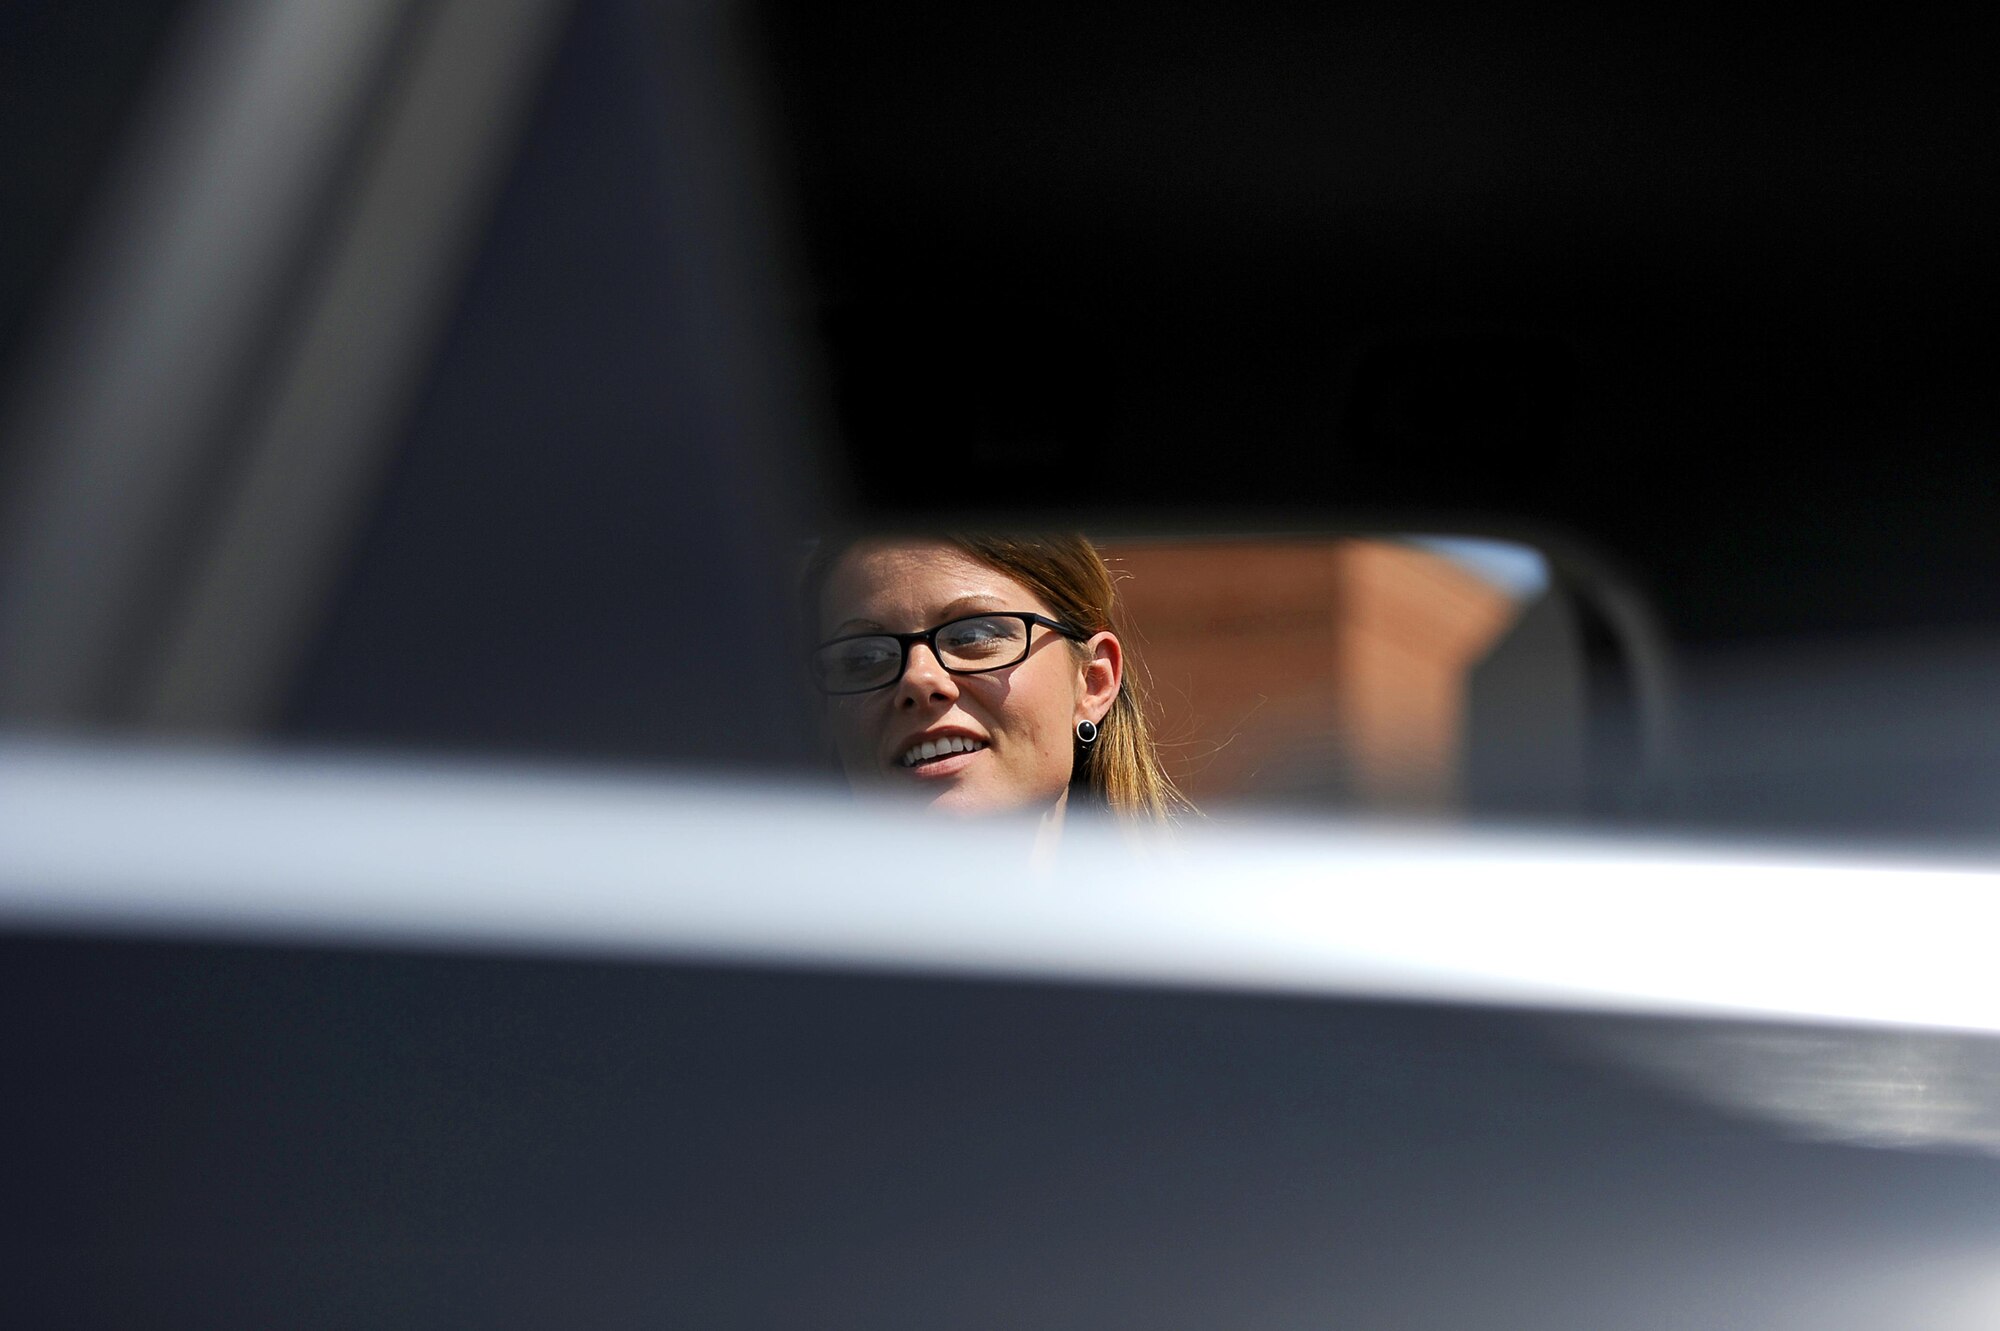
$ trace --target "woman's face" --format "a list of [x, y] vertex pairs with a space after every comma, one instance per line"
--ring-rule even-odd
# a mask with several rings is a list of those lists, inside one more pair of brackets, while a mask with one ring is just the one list
[[[1116, 637], [1101, 632], [1082, 645], [1083, 659], [1065, 637], [1043, 627], [1034, 627], [1027, 656], [1016, 665], [988, 673], [957, 676], [945, 670], [925, 643], [911, 645], [902, 678], [880, 690], [827, 698], [827, 721], [849, 781], [857, 788], [901, 791], [940, 811], [975, 814], [1015, 810], [1061, 810], [1072, 772], [1077, 720], [1102, 721], [1116, 697], [1122, 661]], [[947, 543], [915, 541], [856, 545], [836, 564], [821, 596], [821, 639], [875, 631], [908, 634], [981, 612], [1028, 612], [1060, 617], [1022, 584]], [[906, 762], [919, 745], [948, 739], [968, 750]]]

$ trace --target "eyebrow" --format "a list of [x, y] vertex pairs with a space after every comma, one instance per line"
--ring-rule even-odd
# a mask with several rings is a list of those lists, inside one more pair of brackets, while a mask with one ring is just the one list
[[[945, 604], [938, 613], [941, 617], [935, 622], [942, 624], [967, 614], [990, 613], [998, 612], [1005, 607], [1005, 599], [994, 593], [976, 592], [962, 595]], [[842, 622], [832, 632], [832, 636], [845, 636], [853, 633], [888, 632], [878, 621], [861, 618], [852, 618]]]

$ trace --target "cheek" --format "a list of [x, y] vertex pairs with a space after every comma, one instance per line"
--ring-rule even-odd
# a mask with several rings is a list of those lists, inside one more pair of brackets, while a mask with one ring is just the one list
[[1016, 749], [1013, 767], [1018, 778], [1039, 787], [1059, 788], [1068, 782], [1073, 760], [1069, 719], [1076, 700], [1066, 671], [1059, 668], [1050, 670], [1015, 691], [1009, 700], [1007, 726]]
[[830, 705], [823, 719], [824, 730], [844, 766], [853, 769], [868, 765], [881, 732], [881, 720], [873, 715], [875, 709], [863, 704], [837, 702]]

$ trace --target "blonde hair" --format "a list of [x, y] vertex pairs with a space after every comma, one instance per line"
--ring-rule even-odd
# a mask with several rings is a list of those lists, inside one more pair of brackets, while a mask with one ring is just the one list
[[[1128, 640], [1120, 633], [1125, 662], [1120, 688], [1093, 744], [1077, 743], [1071, 780], [1072, 794], [1128, 820], [1162, 823], [1192, 811], [1159, 760], [1139, 671]], [[1037, 595], [1057, 617], [1087, 634], [1116, 631], [1116, 587], [1104, 559], [1082, 535], [1014, 536], [951, 534], [938, 538], [1017, 581]], [[820, 593], [835, 564], [856, 542], [822, 544], [809, 562], [804, 585], [808, 615], [817, 617]], [[1068, 644], [1081, 658], [1082, 644]]]

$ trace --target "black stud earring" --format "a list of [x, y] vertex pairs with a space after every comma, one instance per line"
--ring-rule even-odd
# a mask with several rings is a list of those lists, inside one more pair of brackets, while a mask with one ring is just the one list
[[1091, 744], [1098, 738], [1099, 728], [1092, 720], [1082, 719], [1076, 723], [1076, 735], [1078, 740], [1085, 745]]

